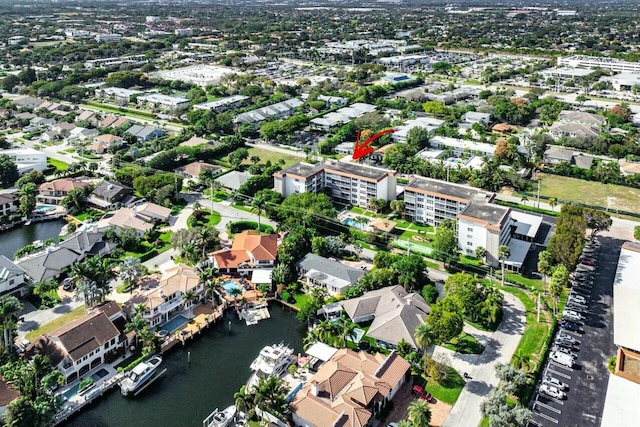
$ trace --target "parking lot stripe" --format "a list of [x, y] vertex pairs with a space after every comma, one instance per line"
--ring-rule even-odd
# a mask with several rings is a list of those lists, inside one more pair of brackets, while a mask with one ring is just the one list
[[[550, 361], [550, 365], [554, 367], [555, 368], [559, 368], [573, 372], [573, 368], [570, 368], [563, 365], [557, 363], [553, 361]], [[552, 364], [554, 365], [551, 365]]]
[[537, 415], [543, 418], [556, 424], [558, 424], [558, 420], [542, 413], [538, 412], [533, 412], [534, 415]]
[[565, 373], [554, 370], [552, 367], [548, 367], [546, 371], [549, 372], [553, 373], [566, 379], [570, 379], [573, 378], [569, 375]]
[[559, 414], [561, 413], [561, 410], [558, 409], [550, 406], [539, 401], [536, 401], [536, 406], [540, 406], [547, 409]]

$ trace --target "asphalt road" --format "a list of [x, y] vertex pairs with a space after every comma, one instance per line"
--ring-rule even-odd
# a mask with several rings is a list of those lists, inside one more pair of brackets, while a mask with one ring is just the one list
[[601, 422], [609, 376], [607, 364], [609, 358], [615, 354], [615, 347], [613, 343], [613, 284], [622, 241], [602, 236], [599, 240], [602, 245], [598, 252], [597, 263], [591, 295], [587, 299], [588, 314], [584, 321], [584, 334], [569, 333], [581, 341], [577, 348], [577, 358], [573, 368], [565, 367], [550, 361], [546, 370], [549, 374], [568, 385], [566, 400], [562, 401], [541, 396], [534, 397], [533, 416], [534, 425], [545, 426], [582, 427], [599, 426]]

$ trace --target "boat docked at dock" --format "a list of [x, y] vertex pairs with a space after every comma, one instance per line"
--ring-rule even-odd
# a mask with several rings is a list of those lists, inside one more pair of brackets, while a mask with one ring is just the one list
[[140, 363], [132, 369], [133, 370], [120, 381], [120, 386], [122, 395], [127, 396], [131, 394], [137, 395], [141, 391], [156, 378], [164, 373], [166, 369], [155, 376], [158, 368], [162, 362], [162, 356], [154, 356], [149, 359]]
[[234, 404], [221, 411], [217, 409], [210, 414], [203, 422], [203, 427], [226, 427], [231, 425], [235, 418], [236, 412], [236, 408]]
[[281, 377], [287, 370], [290, 365], [296, 361], [296, 358], [293, 354], [293, 349], [282, 343], [281, 344], [265, 346], [260, 352], [257, 358], [251, 363], [250, 367], [252, 373], [247, 383], [247, 388], [251, 388], [256, 385], [261, 377], [267, 377], [272, 376]]

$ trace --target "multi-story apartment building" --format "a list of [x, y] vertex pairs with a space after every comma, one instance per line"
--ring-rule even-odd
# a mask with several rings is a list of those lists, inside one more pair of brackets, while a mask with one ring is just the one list
[[502, 245], [509, 245], [512, 235], [514, 223], [510, 215], [511, 211], [509, 208], [493, 204], [472, 203], [463, 210], [457, 217], [458, 221], [458, 243], [463, 253], [470, 255], [474, 255], [477, 248], [482, 247], [486, 249], [486, 263], [494, 267], [498, 267], [500, 263], [499, 254], [499, 247]]
[[47, 168], [47, 157], [46, 153], [30, 148], [18, 148], [14, 149], [10, 149], [0, 150], [0, 155], [7, 155], [16, 165], [20, 174], [22, 174], [33, 170], [42, 171]]
[[462, 213], [472, 202], [483, 204], [494, 200], [495, 194], [466, 186], [428, 178], [415, 177], [405, 187], [405, 214], [407, 218], [414, 222], [439, 226], [444, 219], [456, 219], [458, 214]]
[[374, 198], [388, 201], [396, 199], [396, 187], [397, 181], [395, 172], [380, 168], [345, 162], [324, 161], [315, 165], [304, 163], [299, 163], [274, 174], [275, 181], [274, 188], [285, 197], [295, 193], [328, 191], [328, 193], [334, 201], [345, 204], [367, 207], [368, 201]]
[[640, 62], [630, 62], [608, 57], [596, 57], [581, 55], [573, 55], [575, 56], [563, 57], [559, 57], [557, 63], [558, 66], [567, 66], [577, 68], [597, 68], [608, 69], [620, 73], [640, 73]]

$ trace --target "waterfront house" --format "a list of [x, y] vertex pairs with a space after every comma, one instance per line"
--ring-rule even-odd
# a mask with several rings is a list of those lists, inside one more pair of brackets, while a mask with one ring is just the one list
[[304, 277], [308, 286], [319, 287], [325, 288], [330, 295], [343, 294], [349, 288], [355, 285], [357, 282], [366, 272], [360, 269], [354, 268], [341, 263], [315, 254], [309, 253], [302, 258], [296, 265], [297, 270], [300, 276]]
[[134, 189], [115, 181], [107, 181], [109, 180], [101, 182], [90, 195], [87, 200], [88, 203], [93, 206], [103, 210], [112, 210], [120, 207], [129, 205], [132, 201], [139, 200], [133, 195]]
[[0, 217], [9, 215], [17, 212], [18, 198], [17, 194], [13, 193], [4, 193], [0, 195]]
[[89, 182], [81, 178], [62, 178], [40, 184], [37, 189], [38, 193], [35, 200], [39, 203], [53, 205], [61, 205], [63, 200], [70, 191], [81, 188], [85, 188], [91, 184]]
[[419, 293], [409, 293], [401, 286], [397, 285], [367, 292], [360, 297], [340, 302], [348, 316], [356, 323], [372, 322], [367, 332], [367, 336], [375, 339], [379, 346], [394, 348], [403, 339], [414, 347], [418, 348], [414, 338], [415, 329], [424, 322], [431, 309], [429, 305]]
[[0, 255], [0, 295], [7, 295], [12, 294], [19, 297], [24, 295], [29, 291], [25, 285], [25, 271], [3, 255]]
[[[204, 285], [201, 283], [199, 273], [192, 268], [181, 264], [165, 271], [159, 280], [157, 287], [150, 291], [144, 294], [143, 304], [145, 304], [145, 310], [143, 316], [147, 321], [151, 327], [161, 325], [169, 321], [179, 313], [195, 305], [204, 298]], [[187, 301], [184, 296], [189, 290], [193, 292], [195, 297], [192, 301]]]
[[371, 355], [366, 352], [358, 352], [348, 349], [340, 349], [325, 363], [320, 367], [318, 371], [296, 394], [290, 404], [294, 425], [298, 426], [313, 427], [341, 426], [360, 427], [371, 426], [377, 424], [376, 417], [386, 405], [390, 402], [407, 379], [410, 366], [408, 362], [394, 352], [386, 356], [382, 354]]
[[265, 235], [252, 230], [248, 230], [241, 233], [236, 234], [231, 249], [227, 248], [209, 253], [209, 260], [220, 272], [234, 274], [245, 274], [255, 269], [273, 268], [277, 254], [277, 250], [279, 243], [277, 234], [271, 234]]
[[104, 311], [97, 310], [92, 313], [75, 320], [47, 335], [42, 335], [25, 350], [25, 357], [30, 358], [37, 354], [42, 354], [49, 357], [53, 366], [57, 368], [64, 376], [68, 384], [87, 374], [88, 372], [101, 366], [109, 356], [118, 352], [125, 342], [121, 333]]

